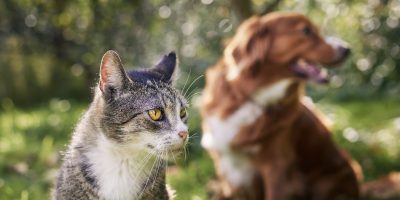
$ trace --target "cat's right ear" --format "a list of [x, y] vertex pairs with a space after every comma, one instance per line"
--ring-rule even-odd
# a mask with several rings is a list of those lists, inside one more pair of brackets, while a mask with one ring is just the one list
[[176, 75], [178, 70], [176, 66], [177, 64], [177, 57], [175, 53], [176, 52], [171, 52], [168, 54], [163, 56], [159, 63], [152, 69], [161, 74], [162, 74], [162, 78], [161, 80], [170, 84], [172, 83], [173, 84], [176, 78]]
[[103, 94], [111, 93], [116, 90], [120, 90], [124, 88], [127, 84], [129, 81], [129, 79], [123, 67], [119, 56], [116, 51], [110, 50], [103, 55], [100, 67], [100, 74], [99, 87]]

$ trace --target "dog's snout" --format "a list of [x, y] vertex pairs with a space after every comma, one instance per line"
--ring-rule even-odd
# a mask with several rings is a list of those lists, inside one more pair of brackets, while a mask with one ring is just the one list
[[335, 52], [335, 54], [332, 65], [333, 64], [336, 64], [341, 62], [347, 58], [350, 54], [351, 53], [351, 49], [349, 48], [347, 43], [340, 39], [335, 37], [328, 37], [326, 38], [325, 39], [326, 43], [332, 47], [330, 48], [333, 48]]
[[350, 55], [351, 53], [351, 49], [347, 47], [339, 47], [339, 51], [338, 49], [339, 53], [343, 56], [341, 57], [346, 57]]
[[338, 63], [342, 62], [343, 61], [350, 55], [351, 51], [351, 49], [347, 47], [343, 46], [337, 46], [336, 49], [336, 55], [335, 62]]
[[333, 47], [340, 47], [347, 48], [348, 46], [348, 44], [344, 41], [336, 37], [327, 37], [326, 36], [325, 41]]

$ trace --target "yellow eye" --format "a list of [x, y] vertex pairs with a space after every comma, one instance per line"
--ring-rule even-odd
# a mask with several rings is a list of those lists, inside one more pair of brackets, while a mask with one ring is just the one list
[[185, 108], [182, 108], [180, 111], [180, 117], [182, 118], [186, 117], [187, 113]]
[[157, 121], [161, 120], [162, 116], [162, 111], [159, 109], [151, 109], [153, 110], [149, 110], [148, 113], [149, 116], [152, 120]]

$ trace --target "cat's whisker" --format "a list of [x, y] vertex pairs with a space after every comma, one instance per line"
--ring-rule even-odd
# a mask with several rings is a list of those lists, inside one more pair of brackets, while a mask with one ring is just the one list
[[187, 146], [190, 146], [194, 144], [193, 142], [188, 141]]
[[[155, 173], [154, 174], [157, 174], [158, 172], [159, 163], [160, 159], [160, 156], [157, 156], [157, 158], [155, 162], [155, 169], [154, 167]], [[154, 186], [155, 179], [154, 181], [153, 179], [151, 187], [152, 189]], [[149, 179], [153, 176], [153, 173], [151, 173], [149, 177]]]
[[[155, 164], [155, 169], [154, 167], [155, 173], [151, 173], [149, 177], [149, 178], [152, 177], [153, 177], [153, 175], [159, 174], [159, 170], [161, 166], [160, 163], [162, 162], [164, 155], [163, 154], [159, 155], [158, 154]], [[153, 180], [153, 182], [151, 188], [153, 188], [156, 182], [156, 180]]]
[[174, 155], [174, 154], [169, 151], [172, 156], [175, 163], [176, 165], [177, 163], [177, 161]]
[[[199, 95], [203, 94], [202, 93], [202, 91], [198, 91], [200, 92], [194, 92], [193, 94], [193, 92], [188, 95], [188, 100], [191, 100], [194, 96]], [[196, 91], [195, 89], [194, 91]]]
[[155, 155], [151, 152], [147, 154], [142, 161], [138, 169], [139, 172], [141, 172], [144, 168], [148, 162], [149, 160]]
[[184, 149], [184, 159], [186, 162], [187, 158], [187, 148], [185, 144]]
[[193, 81], [192, 82], [186, 90], [183, 95], [184, 96], [186, 97], [187, 92], [188, 92], [195, 82], [196, 82], [201, 78], [205, 76], [203, 75], [201, 75], [198, 77]]
[[[163, 158], [162, 157], [165, 157], [164, 156], [160, 157], [156, 165], [156, 169], [155, 174], [158, 174], [160, 169], [161, 166], [162, 168]], [[153, 189], [154, 187], [154, 186], [156, 182], [156, 181], [157, 180], [153, 181], [152, 186]]]
[[198, 132], [195, 133], [191, 135], [189, 135], [188, 142], [186, 143], [192, 145], [190, 144], [195, 144], [190, 141], [195, 138], [199, 138], [201, 136], [196, 134], [198, 134]]
[[193, 88], [193, 91], [192, 89], [190, 93], [189, 91], [189, 94], [184, 97], [187, 97], [194, 93], [195, 92], [199, 91], [199, 88]]
[[147, 184], [149, 180], [151, 173], [147, 176], [149, 176], [146, 180], [146, 182], [144, 186], [141, 190], [138, 196], [139, 199], [143, 194], [147, 187]]
[[[158, 151], [162, 151], [163, 150], [159, 148], [163, 145], [163, 138], [159, 138], [161, 139], [155, 141], [154, 152], [157, 153], [158, 153]], [[155, 154], [157, 155], [159, 154]]]
[[188, 83], [188, 81], [191, 75], [192, 67], [190, 67], [189, 73], [187, 77], [184, 85], [182, 89], [182, 91], [184, 91], [187, 83]]
[[151, 167], [149, 175], [143, 188], [142, 189], [141, 193], [140, 193], [139, 197], [141, 197], [146, 189], [149, 181], [153, 173], [152, 174], [153, 170], [153, 169], [155, 165], [159, 158], [159, 156], [156, 156], [156, 158], [154, 162], [153, 163], [152, 167]]
[[146, 163], [147, 165], [147, 162], [151, 159], [152, 155], [151, 153], [148, 153], [142, 160], [139, 167], [138, 168], [138, 169], [140, 172]]
[[189, 139], [196, 138], [200, 137], [200, 135], [194, 135], [189, 138]]
[[198, 133], [199, 135], [199, 132], [195, 132], [195, 133], [189, 135], [188, 141], [189, 140], [194, 137], [199, 137]]

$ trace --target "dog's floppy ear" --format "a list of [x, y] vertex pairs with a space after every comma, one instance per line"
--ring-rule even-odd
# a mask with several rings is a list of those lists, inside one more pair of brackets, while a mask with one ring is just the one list
[[260, 17], [252, 17], [240, 26], [237, 33], [227, 47], [224, 53], [225, 57], [225, 60], [230, 68], [228, 75], [228, 79], [234, 79], [237, 75], [239, 73], [243, 71], [248, 71], [252, 73], [256, 73], [259, 66], [267, 58], [269, 49], [271, 45], [271, 39], [272, 35], [268, 24], [261, 24]]
[[246, 51], [247, 55], [251, 58], [253, 63], [255, 62], [264, 61], [266, 58], [271, 45], [271, 30], [267, 27], [260, 27], [253, 33], [252, 37], [248, 40], [245, 51]]

